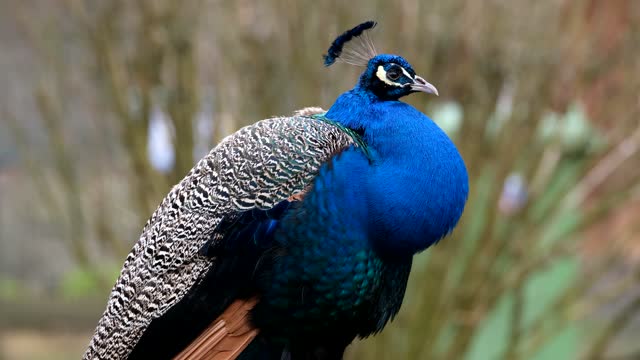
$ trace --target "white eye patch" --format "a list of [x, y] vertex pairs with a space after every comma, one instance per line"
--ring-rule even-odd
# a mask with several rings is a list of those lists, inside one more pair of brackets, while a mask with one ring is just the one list
[[[406, 84], [402, 84], [398, 83], [392, 81], [387, 78], [387, 73], [383, 66], [379, 65], [377, 70], [376, 75], [380, 80], [387, 84], [393, 86], [402, 87]], [[404, 75], [410, 79], [412, 79], [412, 76], [401, 66], [399, 66], [401, 69]]]

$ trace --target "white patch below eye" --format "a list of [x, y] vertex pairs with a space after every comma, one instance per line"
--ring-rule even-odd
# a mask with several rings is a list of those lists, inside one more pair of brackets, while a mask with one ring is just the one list
[[[379, 65], [377, 70], [376, 75], [380, 80], [389, 85], [398, 87], [402, 87], [406, 84], [397, 83], [392, 81], [387, 78], [387, 73], [383, 66]], [[410, 79], [412, 79], [411, 75], [401, 66], [398, 65], [401, 69], [405, 76], [406, 76]]]
[[399, 87], [404, 86], [401, 84], [393, 82], [387, 78], [386, 71], [382, 65], [380, 65], [377, 70], [376, 75], [380, 80], [389, 85]]

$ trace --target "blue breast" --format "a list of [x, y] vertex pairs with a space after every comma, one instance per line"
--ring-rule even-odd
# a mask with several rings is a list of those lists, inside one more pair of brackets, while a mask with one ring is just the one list
[[327, 117], [362, 133], [371, 154], [372, 161], [363, 184], [356, 184], [353, 191], [366, 191], [366, 202], [362, 204], [349, 204], [350, 208], [354, 206], [366, 206], [369, 210], [366, 221], [370, 240], [382, 256], [406, 257], [425, 249], [438, 241], [455, 227], [462, 213], [468, 194], [468, 177], [465, 165], [455, 146], [445, 133], [429, 118], [408, 104], [398, 101], [378, 101], [357, 88], [342, 95], [328, 112]]

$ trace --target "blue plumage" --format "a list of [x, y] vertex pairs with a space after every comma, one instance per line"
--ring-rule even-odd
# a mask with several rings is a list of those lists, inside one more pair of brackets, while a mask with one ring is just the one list
[[434, 87], [418, 76], [406, 60], [399, 56], [382, 54], [371, 59], [355, 87], [338, 98], [324, 117], [360, 134], [368, 152], [366, 157], [361, 150], [353, 148], [340, 154], [323, 167], [302, 203], [284, 214], [273, 236], [275, 247], [286, 254], [275, 261], [271, 275], [263, 286], [263, 298], [254, 311], [254, 320], [267, 336], [272, 336], [298, 357], [303, 358], [314, 349], [323, 349], [333, 354], [326, 358], [339, 358], [344, 348], [356, 335], [364, 337], [379, 331], [399, 310], [404, 293], [413, 255], [429, 247], [451, 232], [462, 214], [468, 193], [468, 178], [464, 163], [455, 146], [447, 136], [433, 121], [411, 106], [397, 99], [416, 91], [437, 93]]
[[[130, 255], [112, 295], [110, 309], [105, 315], [84, 358], [168, 358], [179, 352], [232, 303], [254, 297], [260, 299], [250, 313], [250, 324], [260, 332], [240, 354], [239, 359], [342, 359], [343, 351], [354, 338], [378, 333], [400, 310], [414, 255], [436, 243], [453, 230], [463, 212], [468, 193], [468, 178], [465, 164], [451, 140], [429, 117], [398, 99], [415, 92], [438, 94], [437, 89], [420, 77], [403, 57], [387, 54], [376, 55], [373, 45], [365, 42], [366, 51], [346, 52], [346, 47], [376, 25], [368, 21], [340, 35], [330, 47], [324, 61], [327, 66], [338, 60], [366, 67], [354, 88], [339, 96], [326, 114], [270, 119], [240, 130], [207, 155], [171, 193], [152, 217], [142, 237]], [[142, 296], [131, 291], [135, 286], [148, 292]], [[186, 288], [180, 297], [167, 295]], [[191, 275], [201, 270], [196, 280]]]

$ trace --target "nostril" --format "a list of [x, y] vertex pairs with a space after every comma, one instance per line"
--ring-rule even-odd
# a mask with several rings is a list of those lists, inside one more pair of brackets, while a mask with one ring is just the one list
[[418, 76], [414, 76], [416, 77], [414, 79], [415, 83], [422, 85], [425, 85], [426, 83], [426, 81], [422, 78]]

